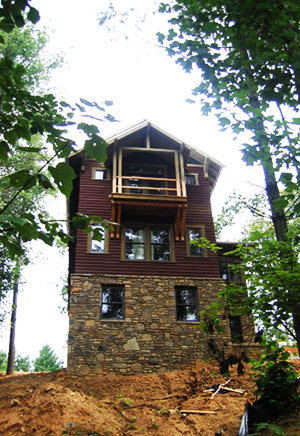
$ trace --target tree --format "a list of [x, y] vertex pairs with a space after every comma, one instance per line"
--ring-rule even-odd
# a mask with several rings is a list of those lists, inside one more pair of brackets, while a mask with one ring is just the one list
[[[222, 128], [231, 128], [236, 134], [247, 132], [252, 135], [248, 144], [243, 144], [244, 159], [248, 165], [260, 164], [264, 172], [268, 200], [270, 207], [272, 220], [277, 242], [277, 257], [285, 263], [290, 262], [290, 270], [297, 261], [297, 253], [293, 250], [295, 241], [290, 238], [288, 225], [290, 216], [299, 215], [300, 207], [298, 189], [300, 180], [298, 152], [299, 130], [300, 119], [294, 115], [299, 106], [300, 98], [300, 71], [298, 59], [300, 50], [300, 42], [298, 37], [300, 25], [300, 6], [298, 0], [290, 0], [274, 2], [270, 0], [238, 0], [234, 2], [230, 0], [178, 0], [171, 6], [165, 4], [161, 6], [161, 12], [173, 13], [170, 22], [172, 26], [166, 38], [163, 34], [158, 34], [160, 42], [166, 41], [168, 51], [186, 71], [191, 71], [194, 65], [201, 70], [201, 84], [192, 92], [196, 96], [201, 94], [202, 113], [206, 114], [213, 110], [217, 115]], [[300, 302], [293, 291], [287, 290], [283, 298], [289, 301], [298, 348], [300, 351]], [[293, 114], [291, 118], [284, 117], [288, 107]], [[286, 207], [292, 204], [288, 215]], [[280, 190], [280, 183], [284, 189]]]
[[[106, 119], [110, 121], [115, 119], [106, 112], [106, 106], [110, 106], [112, 102], [105, 102], [101, 107], [97, 103], [81, 99], [80, 103], [73, 107], [65, 102], [57, 100], [54, 95], [37, 93], [28, 88], [28, 82], [25, 78], [25, 67], [4, 53], [0, 58], [0, 98], [1, 102], [0, 123], [0, 159], [4, 162], [18, 150], [22, 153], [24, 161], [29, 160], [37, 150], [33, 143], [33, 139], [36, 134], [40, 134], [50, 154], [49, 159], [45, 160], [38, 170], [25, 169], [11, 174], [8, 179], [10, 185], [16, 189], [15, 194], [4, 202], [0, 210], [0, 242], [8, 251], [10, 258], [22, 254], [23, 250], [18, 242], [19, 234], [23, 242], [39, 238], [49, 245], [53, 243], [54, 237], [60, 237], [67, 241], [68, 237], [57, 222], [50, 222], [38, 214], [23, 213], [16, 216], [9, 214], [9, 207], [23, 191], [29, 191], [35, 186], [41, 186], [44, 190], [58, 188], [64, 195], [69, 196], [72, 189], [72, 181], [75, 177], [74, 171], [64, 160], [70, 153], [76, 151], [76, 145], [74, 141], [67, 137], [67, 128], [75, 123], [72, 120], [76, 112], [82, 115], [86, 121], [78, 124], [78, 129], [82, 130], [87, 136], [84, 146], [86, 154], [98, 160], [105, 159], [106, 142], [99, 136], [99, 130], [97, 126], [86, 122], [87, 116], [97, 122]], [[15, 27], [20, 28], [24, 27], [27, 19], [34, 24], [39, 20], [38, 11], [30, 5], [29, 1], [7, 0], [2, 2], [0, 9], [0, 30], [9, 33], [13, 31]], [[75, 217], [73, 225], [87, 228], [91, 219], [87, 217]], [[86, 114], [86, 107], [97, 112], [97, 116]], [[0, 38], [0, 42], [4, 42], [4, 38]], [[44, 173], [47, 168], [48, 174]]]
[[[26, 24], [28, 20], [35, 24], [39, 18], [38, 11], [26, 1], [5, 0], [0, 7], [0, 54], [0, 150], [1, 172], [0, 187], [2, 194], [0, 204], [0, 246], [6, 257], [6, 267], [2, 271], [9, 269], [15, 272], [10, 281], [10, 288], [14, 288], [11, 327], [11, 336], [8, 363], [8, 374], [14, 370], [14, 335], [18, 287], [22, 259], [26, 259], [26, 243], [33, 239], [40, 239], [50, 245], [58, 237], [67, 243], [69, 239], [60, 223], [49, 219], [48, 214], [39, 206], [45, 191], [59, 190], [68, 197], [72, 189], [72, 181], [75, 177], [74, 171], [63, 159], [75, 150], [75, 142], [66, 137], [67, 128], [73, 124], [72, 119], [76, 110], [87, 118], [85, 107], [93, 108], [103, 114], [106, 119], [113, 120], [102, 106], [83, 100], [74, 108], [64, 102], [58, 102], [52, 94], [44, 94], [37, 86], [57, 64], [56, 58], [45, 66], [41, 59], [40, 52], [47, 40], [45, 33], [37, 32]], [[84, 146], [87, 153], [100, 160], [104, 160], [106, 144], [98, 134], [99, 130], [96, 126], [82, 122], [77, 126], [89, 136]], [[82, 216], [74, 218], [74, 225], [84, 229], [88, 228], [91, 218]], [[1, 293], [1, 300], [5, 294], [6, 288]], [[41, 140], [37, 143], [36, 138], [38, 134]], [[98, 121], [102, 119], [90, 116]], [[99, 217], [93, 220], [103, 221]], [[105, 102], [108, 107], [112, 102]]]
[[53, 350], [47, 345], [45, 345], [40, 351], [39, 355], [40, 356], [35, 359], [33, 363], [35, 372], [44, 371], [55, 371], [61, 369], [63, 365], [62, 361], [59, 361], [58, 358]]
[[31, 362], [29, 356], [22, 357], [21, 355], [17, 355], [15, 361], [14, 365], [14, 369], [15, 371], [30, 372], [31, 364]]

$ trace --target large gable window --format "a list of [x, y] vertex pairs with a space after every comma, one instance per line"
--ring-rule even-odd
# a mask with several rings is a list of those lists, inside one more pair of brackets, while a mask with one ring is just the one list
[[198, 305], [197, 292], [197, 288], [193, 287], [175, 287], [176, 313], [176, 317], [177, 321], [198, 321]]
[[101, 318], [103, 319], [120, 320], [124, 319], [124, 286], [107, 285], [102, 287], [101, 292]]
[[125, 260], [135, 260], [158, 261], [171, 261], [170, 229], [168, 227], [146, 226], [142, 227], [136, 226], [125, 227], [124, 236], [124, 256]]

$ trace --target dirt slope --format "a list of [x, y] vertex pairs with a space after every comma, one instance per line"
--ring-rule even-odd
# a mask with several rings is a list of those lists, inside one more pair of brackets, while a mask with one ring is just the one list
[[[233, 436], [237, 434], [246, 400], [254, 401], [253, 388], [248, 368], [245, 375], [238, 377], [233, 369], [226, 387], [234, 390], [243, 389], [243, 394], [228, 390], [224, 393], [206, 392], [211, 386], [227, 383], [225, 379], [217, 374], [217, 369], [208, 364], [201, 364], [194, 370], [188, 370], [163, 374], [154, 374], [113, 378], [96, 376], [92, 379], [70, 377], [65, 370], [51, 373], [4, 376], [0, 378], [0, 436], [60, 435], [64, 434], [112, 436], [124, 435], [187, 436], [192, 435], [215, 436], [215, 432], [222, 432], [222, 436]], [[208, 414], [181, 413], [180, 410], [215, 412]]]

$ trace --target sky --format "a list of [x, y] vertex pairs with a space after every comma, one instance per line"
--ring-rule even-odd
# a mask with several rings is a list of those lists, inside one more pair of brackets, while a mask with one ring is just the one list
[[[233, 139], [231, 132], [221, 132], [214, 116], [202, 117], [199, 104], [189, 104], [184, 101], [191, 96], [191, 90], [200, 83], [200, 73], [196, 70], [187, 75], [158, 44], [155, 34], [167, 29], [166, 17], [153, 12], [154, 0], [112, 0], [118, 15], [99, 27], [99, 18], [109, 9], [109, 0], [50, 0], [32, 0], [32, 5], [39, 10], [41, 17], [39, 26], [47, 28], [51, 39], [46, 53], [50, 56], [57, 52], [62, 54], [64, 61], [63, 67], [54, 72], [49, 87], [62, 98], [71, 103], [79, 102], [80, 97], [100, 104], [107, 99], [114, 102], [109, 112], [117, 119], [117, 123], [103, 122], [98, 126], [103, 138], [143, 119], [147, 119], [167, 132], [218, 160], [225, 165], [212, 197], [213, 214], [218, 213], [228, 196], [235, 190], [249, 194], [257, 186], [264, 186], [262, 175], [259, 169], [246, 167], [239, 151], [245, 138]], [[66, 364], [68, 322], [67, 315], [62, 315], [58, 306], [62, 305], [60, 294], [67, 271], [67, 254], [62, 255], [58, 249], [46, 247], [39, 243], [33, 243], [31, 250], [32, 263], [24, 270], [19, 298], [16, 332], [16, 349], [19, 354], [36, 358], [43, 345], [48, 344]], [[49, 208], [57, 219], [65, 218], [65, 200], [60, 198], [50, 203]], [[7, 351], [8, 331], [2, 338], [0, 349]], [[228, 240], [236, 239], [236, 227], [225, 235]], [[78, 141], [78, 147], [82, 146], [80, 136], [73, 130], [74, 139]]]

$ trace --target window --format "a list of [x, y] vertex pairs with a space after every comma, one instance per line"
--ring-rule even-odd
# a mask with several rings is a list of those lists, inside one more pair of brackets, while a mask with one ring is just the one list
[[243, 284], [242, 276], [242, 273], [238, 265], [234, 265], [233, 261], [231, 264], [227, 262], [223, 261], [222, 260], [219, 264], [220, 268], [220, 278], [221, 278], [227, 283]]
[[141, 227], [125, 228], [125, 259], [132, 260], [145, 260], [145, 235], [144, 228]]
[[[92, 232], [90, 233], [89, 242], [89, 252], [92, 253], [105, 253], [106, 251], [106, 231], [102, 225], [98, 224], [92, 224]], [[97, 239], [102, 239], [100, 240]]]
[[124, 234], [125, 256], [125, 260], [169, 261], [171, 260], [170, 237], [170, 229], [162, 227], [150, 226], [141, 227], [137, 226], [126, 227]]
[[204, 236], [204, 233], [202, 228], [196, 227], [188, 227], [187, 230], [188, 235], [187, 239], [188, 243], [188, 255], [193, 256], [204, 256], [204, 249], [196, 245], [189, 243]]
[[101, 319], [109, 319], [120, 320], [124, 319], [124, 286], [106, 285], [102, 286], [101, 293]]
[[188, 173], [186, 174], [185, 175], [185, 181], [186, 185], [197, 185], [198, 180], [197, 176], [199, 175], [195, 174]]
[[197, 288], [191, 288], [189, 287], [183, 288], [175, 287], [176, 313], [176, 317], [177, 321], [198, 321], [198, 314], [197, 293]]
[[101, 169], [95, 168], [91, 171], [93, 171], [93, 179], [98, 180], [107, 180], [108, 178], [108, 173], [106, 169]]
[[229, 316], [230, 329], [231, 333], [232, 342], [235, 343], [239, 343], [243, 342], [243, 335], [242, 328], [241, 317], [239, 316]]

